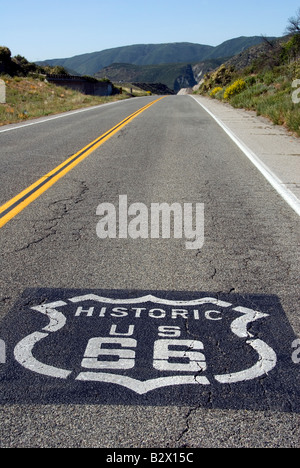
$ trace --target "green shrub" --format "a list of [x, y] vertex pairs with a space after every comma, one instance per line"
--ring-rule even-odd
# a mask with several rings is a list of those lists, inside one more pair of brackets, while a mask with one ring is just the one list
[[264, 74], [263, 81], [266, 85], [268, 85], [272, 84], [275, 80], [276, 79], [275, 75], [273, 71], [268, 71]]
[[286, 124], [289, 129], [296, 132], [300, 137], [300, 116], [299, 107], [296, 106], [298, 105], [294, 105], [294, 107], [289, 110], [286, 115]]
[[231, 99], [231, 103], [233, 107], [250, 109], [256, 109], [259, 100], [261, 96], [267, 92], [268, 87], [261, 83], [259, 83], [252, 86], [246, 88], [238, 94], [234, 95]]
[[256, 76], [250, 75], [251, 76], [246, 76], [248, 77], [244, 78], [244, 82], [245, 81], [247, 86], [251, 86], [255, 84], [256, 84]]

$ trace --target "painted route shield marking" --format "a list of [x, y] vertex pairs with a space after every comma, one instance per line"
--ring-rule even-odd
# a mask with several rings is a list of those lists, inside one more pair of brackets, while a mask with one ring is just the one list
[[208, 407], [270, 409], [297, 411], [299, 398], [299, 368], [291, 359], [291, 347], [295, 337], [277, 298], [273, 296], [258, 296], [218, 295], [211, 293], [115, 291], [37, 290], [26, 290], [19, 302], [0, 326], [0, 337], [6, 347], [6, 361], [0, 368], [0, 402], [81, 403], [117, 404], [182, 405], [197, 404]]

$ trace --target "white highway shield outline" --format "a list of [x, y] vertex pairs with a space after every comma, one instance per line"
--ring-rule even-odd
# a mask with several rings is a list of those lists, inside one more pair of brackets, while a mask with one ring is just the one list
[[[221, 384], [231, 384], [253, 380], [268, 374], [276, 367], [277, 359], [275, 351], [266, 343], [259, 339], [253, 339], [253, 335], [248, 331], [248, 326], [255, 321], [268, 317], [269, 315], [252, 309], [240, 306], [231, 309], [239, 315], [231, 324], [231, 333], [244, 340], [258, 355], [258, 359], [255, 365], [248, 369], [226, 374], [214, 375], [214, 379]], [[37, 343], [47, 338], [50, 333], [54, 333], [62, 329], [65, 325], [67, 320], [64, 314], [56, 309], [69, 305], [64, 301], [58, 301], [31, 307], [32, 310], [37, 311], [49, 318], [49, 324], [40, 332], [36, 331], [24, 338], [15, 346], [14, 355], [16, 361], [29, 371], [42, 375], [62, 379], [68, 379], [73, 372], [73, 369], [62, 369], [39, 362], [34, 356], [34, 348]], [[111, 383], [125, 387], [138, 394], [142, 395], [158, 388], [180, 385], [211, 385], [207, 377], [196, 375], [178, 375], [142, 381], [118, 374], [99, 372], [81, 372], [75, 379], [81, 381]], [[114, 299], [93, 294], [88, 294], [70, 298], [69, 302], [76, 303], [86, 301], [98, 302], [104, 304], [140, 304], [151, 303], [172, 306], [194, 306], [206, 304], [212, 304], [226, 308], [232, 307], [231, 303], [209, 297], [188, 301], [169, 300], [160, 298], [150, 294], [140, 297], [129, 299]]]

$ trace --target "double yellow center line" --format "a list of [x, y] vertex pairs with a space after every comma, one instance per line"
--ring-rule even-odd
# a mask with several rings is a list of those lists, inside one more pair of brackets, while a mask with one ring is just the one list
[[82, 149], [44, 176], [28, 187], [16, 196], [0, 207], [0, 228], [1, 228], [43, 193], [71, 170], [105, 142], [135, 118], [154, 104], [162, 99], [162, 97], [151, 102], [127, 117], [95, 140]]

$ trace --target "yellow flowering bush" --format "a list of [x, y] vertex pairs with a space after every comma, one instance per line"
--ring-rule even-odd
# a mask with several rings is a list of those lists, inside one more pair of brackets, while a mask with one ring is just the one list
[[229, 99], [233, 96], [240, 93], [242, 91], [246, 88], [246, 83], [244, 80], [240, 79], [236, 81], [225, 90], [224, 97], [225, 99]]
[[209, 93], [212, 98], [214, 98], [216, 94], [220, 91], [222, 91], [222, 88], [220, 87], [216, 87]]

